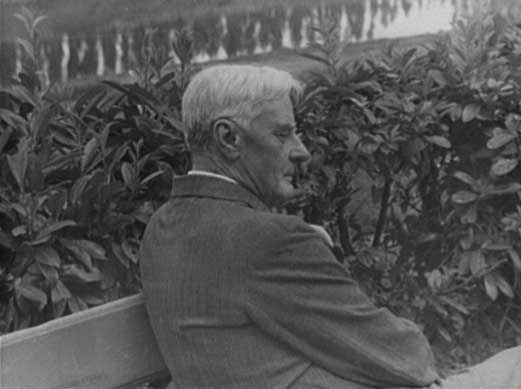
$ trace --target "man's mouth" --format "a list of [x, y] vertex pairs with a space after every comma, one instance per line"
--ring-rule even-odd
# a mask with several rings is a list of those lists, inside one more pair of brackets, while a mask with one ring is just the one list
[[297, 189], [301, 187], [301, 182], [302, 178], [298, 171], [296, 171], [291, 177], [291, 182], [294, 188], [298, 188]]
[[298, 164], [295, 166], [295, 170], [292, 172], [291, 177], [291, 181], [292, 185], [296, 188], [300, 188], [301, 186], [302, 181], [303, 177], [303, 171], [302, 167]]

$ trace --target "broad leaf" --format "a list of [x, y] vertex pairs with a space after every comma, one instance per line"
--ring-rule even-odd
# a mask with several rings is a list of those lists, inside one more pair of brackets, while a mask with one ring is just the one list
[[521, 258], [517, 251], [516, 251], [513, 249], [509, 249], [508, 252], [513, 263], [515, 269], [517, 269], [520, 273], [521, 271]]
[[430, 288], [434, 291], [436, 291], [440, 289], [443, 281], [441, 273], [438, 269], [436, 269], [431, 272], [426, 273], [427, 282]]
[[498, 293], [498, 288], [495, 277], [492, 276], [492, 274], [488, 274], [484, 276], [484, 281], [485, 289], [487, 294], [491, 299], [495, 301], [497, 299]]
[[94, 268], [90, 271], [86, 271], [81, 268], [75, 264], [74, 264], [64, 266], [63, 277], [64, 279], [73, 282], [82, 284], [87, 283], [100, 282], [103, 278], [102, 273], [96, 268]]
[[20, 102], [27, 103], [33, 106], [36, 106], [36, 103], [33, 97], [28, 90], [24, 87], [20, 85], [12, 85], [14, 86], [10, 86], [8, 90], [3, 89], [8, 93], [8, 94], [12, 96]]
[[124, 254], [135, 264], [139, 263], [138, 262], [137, 252], [131, 246], [128, 241], [124, 241], [121, 245], [121, 248]]
[[122, 176], [126, 185], [130, 187], [133, 182], [133, 178], [134, 174], [133, 173], [133, 169], [131, 164], [127, 162], [123, 162], [121, 166], [121, 170]]
[[53, 303], [57, 303], [57, 302], [69, 299], [72, 296], [68, 288], [59, 280], [58, 280], [54, 287], [54, 288], [51, 289], [51, 300]]
[[480, 106], [477, 104], [473, 103], [468, 105], [463, 109], [462, 115], [462, 119], [464, 123], [469, 122], [474, 119], [479, 115], [480, 111]]
[[496, 273], [493, 273], [496, 280], [496, 284], [500, 291], [506, 296], [511, 299], [514, 297], [514, 292], [511, 286], [499, 273], [495, 272]]
[[165, 172], [162, 170], [160, 170], [153, 173], [152, 173], [143, 179], [140, 184], [143, 185], [147, 184], [150, 181], [159, 176], [163, 174]]
[[114, 255], [121, 265], [123, 265], [127, 270], [130, 268], [129, 259], [124, 253], [121, 246], [118, 244], [114, 242], [112, 242], [111, 247], [112, 247], [112, 251]]
[[476, 222], [477, 220], [477, 208], [476, 204], [472, 204], [467, 210], [460, 218], [461, 223], [464, 224], [472, 224]]
[[32, 29], [35, 30], [41, 22], [47, 19], [48, 17], [45, 15], [38, 15], [34, 20], [32, 24]]
[[74, 204], [78, 203], [83, 194], [86, 187], [89, 181], [92, 177], [92, 175], [84, 175], [74, 182], [70, 191], [70, 200], [72, 204]]
[[57, 318], [63, 316], [65, 309], [67, 306], [67, 300], [61, 300], [57, 302], [52, 304], [52, 314], [54, 318]]
[[84, 171], [89, 163], [91, 162], [94, 157], [97, 147], [98, 143], [97, 139], [93, 136], [87, 143], [84, 148], [83, 155], [81, 159], [81, 170]]
[[43, 275], [50, 285], [54, 285], [56, 283], [59, 278], [59, 274], [57, 268], [53, 266], [50, 266], [39, 263], [38, 266], [41, 274]]
[[509, 159], [501, 158], [494, 163], [491, 168], [491, 173], [494, 175], [499, 176], [507, 174], [517, 167], [519, 160], [517, 159]]
[[443, 87], [447, 85], [447, 81], [445, 77], [441, 71], [434, 69], [433, 69], [429, 71], [429, 75], [433, 80], [437, 82], [439, 86]]
[[34, 241], [33, 244], [49, 236], [53, 233], [67, 227], [76, 225], [76, 222], [72, 220], [64, 220], [47, 226], [38, 232], [37, 236]]
[[477, 184], [477, 182], [473, 177], [466, 173], [461, 171], [456, 171], [453, 175], [454, 177], [467, 184], [475, 188]]
[[508, 250], [512, 249], [512, 248], [511, 244], [503, 243], [486, 243], [481, 246], [481, 247], [486, 250], [493, 251], [501, 251]]
[[450, 334], [444, 327], [440, 326], [436, 328], [438, 332], [447, 342], [452, 343], [453, 341], [452, 336], [451, 338]]
[[496, 135], [487, 142], [487, 147], [490, 149], [497, 149], [516, 139], [516, 135], [514, 135], [506, 131]]
[[521, 191], [521, 183], [517, 182], [512, 182], [508, 184], [503, 186], [498, 186], [487, 192], [487, 194], [496, 195], [514, 194], [520, 191]]
[[451, 197], [452, 201], [457, 204], [467, 204], [472, 202], [478, 199], [478, 194], [468, 191], [464, 190], [454, 193]]
[[77, 259], [81, 263], [88, 269], [92, 269], [92, 260], [89, 254], [72, 240], [64, 239], [60, 239], [60, 243], [68, 250], [73, 254], [73, 257]]
[[86, 240], [73, 240], [74, 244], [82, 249], [89, 254], [92, 258], [102, 260], [106, 260], [107, 258], [106, 256], [106, 252], [104, 248], [98, 244], [94, 242]]
[[505, 122], [506, 127], [510, 130], [514, 132], [516, 132], [520, 130], [521, 126], [521, 116], [517, 114], [509, 114], [506, 119]]
[[47, 295], [40, 289], [32, 285], [26, 285], [20, 284], [16, 286], [16, 288], [18, 293], [25, 298], [33, 303], [36, 307], [37, 311], [41, 311], [47, 303]]
[[485, 258], [481, 250], [475, 250], [470, 252], [470, 264], [469, 262], [471, 272], [473, 275], [477, 275], [481, 273], [486, 267], [486, 263]]
[[14, 112], [0, 107], [0, 118], [7, 123], [8, 126], [7, 129], [11, 130], [15, 129], [21, 131], [25, 134], [28, 134], [28, 124], [26, 120]]
[[88, 309], [88, 305], [78, 296], [71, 296], [71, 297], [68, 301], [68, 306], [72, 313], [75, 313], [84, 310]]
[[53, 105], [47, 104], [37, 111], [37, 115], [33, 116], [32, 125], [32, 132], [34, 139], [39, 140], [46, 137], [49, 130], [49, 125], [52, 119], [56, 114], [56, 110]]
[[35, 61], [35, 59], [33, 47], [31, 43], [25, 39], [18, 37], [16, 40], [17, 44], [18, 44], [23, 48], [24, 52], [28, 55], [31, 60]]
[[27, 234], [27, 226], [25, 225], [19, 225], [11, 230], [11, 234], [15, 237], [19, 237], [19, 236]]
[[12, 174], [18, 184], [20, 189], [23, 190], [24, 188], [24, 180], [28, 164], [29, 145], [28, 141], [23, 141], [19, 143], [19, 149], [16, 154], [7, 156], [7, 160]]
[[61, 260], [59, 254], [54, 248], [47, 246], [34, 247], [34, 257], [37, 262], [50, 266], [54, 267], [59, 268], [61, 264]]
[[445, 303], [446, 304], [454, 308], [460, 312], [466, 315], [468, 315], [470, 314], [469, 310], [462, 305], [458, 303], [452, 299], [445, 296], [439, 296], [439, 299]]
[[105, 301], [103, 298], [93, 294], [82, 294], [81, 296], [84, 302], [90, 306], [97, 306], [101, 305], [105, 303]]
[[67, 154], [63, 155], [56, 154], [51, 157], [48, 162], [44, 165], [42, 170], [46, 174], [50, 173], [50, 172], [64, 168], [69, 165], [73, 165], [77, 163], [78, 159], [84, 154], [80, 151], [74, 151], [76, 152], [71, 152]]
[[434, 144], [438, 146], [446, 149], [450, 149], [452, 147], [450, 141], [446, 138], [442, 136], [438, 136], [437, 135], [433, 136], [429, 136], [425, 139], [430, 143]]

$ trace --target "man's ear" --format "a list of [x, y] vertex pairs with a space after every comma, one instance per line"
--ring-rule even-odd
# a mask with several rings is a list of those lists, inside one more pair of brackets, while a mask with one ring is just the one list
[[234, 159], [238, 158], [240, 154], [239, 149], [239, 134], [234, 124], [224, 119], [216, 122], [213, 127], [213, 131], [214, 143], [217, 148], [226, 158], [230, 159]]

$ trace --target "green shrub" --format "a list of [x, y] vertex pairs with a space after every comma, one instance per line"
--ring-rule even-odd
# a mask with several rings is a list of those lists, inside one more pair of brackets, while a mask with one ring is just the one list
[[[326, 223], [346, 254], [351, 269], [381, 303], [424, 324], [426, 332], [432, 337], [438, 334], [450, 340], [452, 335], [461, 333], [467, 319], [483, 310], [491, 300], [504, 306], [512, 301], [520, 302], [521, 248], [521, 169], [519, 162], [521, 155], [521, 31], [496, 14], [485, 18], [459, 22], [450, 34], [438, 37], [421, 47], [400, 50], [391, 46], [385, 52], [343, 64], [335, 26], [321, 30], [324, 44], [314, 46], [313, 54], [304, 54], [321, 63], [323, 71], [315, 74], [308, 87], [308, 97], [299, 109], [301, 129], [314, 155], [309, 185], [312, 200], [302, 211], [309, 221]], [[357, 190], [363, 190], [355, 185], [357, 176], [363, 176], [366, 186], [361, 199], [376, 211], [367, 218], [371, 225], [362, 225], [356, 218], [364, 215], [347, 214]]]
[[[38, 75], [37, 58], [28, 54], [24, 69], [10, 87], [0, 90], [0, 196], [0, 305], [0, 333], [26, 327], [136, 292], [140, 289], [137, 252], [143, 230], [152, 212], [169, 197], [173, 174], [185, 172], [189, 164], [179, 123], [179, 102], [191, 70], [184, 62], [181, 68], [170, 63], [160, 69], [157, 65], [161, 53], [154, 49], [149, 38], [143, 53], [146, 65], [140, 72], [140, 82], [129, 86], [109, 82], [87, 88], [76, 100], [68, 101], [61, 98], [63, 94], [58, 86], [45, 87]], [[189, 58], [189, 44], [181, 33], [175, 48]], [[22, 44], [27, 53], [32, 53], [33, 43], [28, 40]], [[22, 16], [31, 25], [37, 25], [29, 12]]]

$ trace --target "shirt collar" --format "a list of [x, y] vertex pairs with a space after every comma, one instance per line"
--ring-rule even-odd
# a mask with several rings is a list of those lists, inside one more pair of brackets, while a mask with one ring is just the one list
[[202, 197], [239, 202], [251, 208], [266, 211], [271, 211], [258, 197], [249, 190], [238, 183], [232, 183], [229, 177], [225, 180], [220, 177], [216, 177], [212, 174], [193, 174], [175, 177], [172, 186], [172, 198], [187, 197]]
[[186, 174], [189, 175], [195, 175], [211, 177], [221, 179], [227, 181], [231, 183], [238, 184], [237, 181], [229, 177], [219, 174], [201, 170], [197, 170], [193, 169], [195, 170], [191, 170]]

